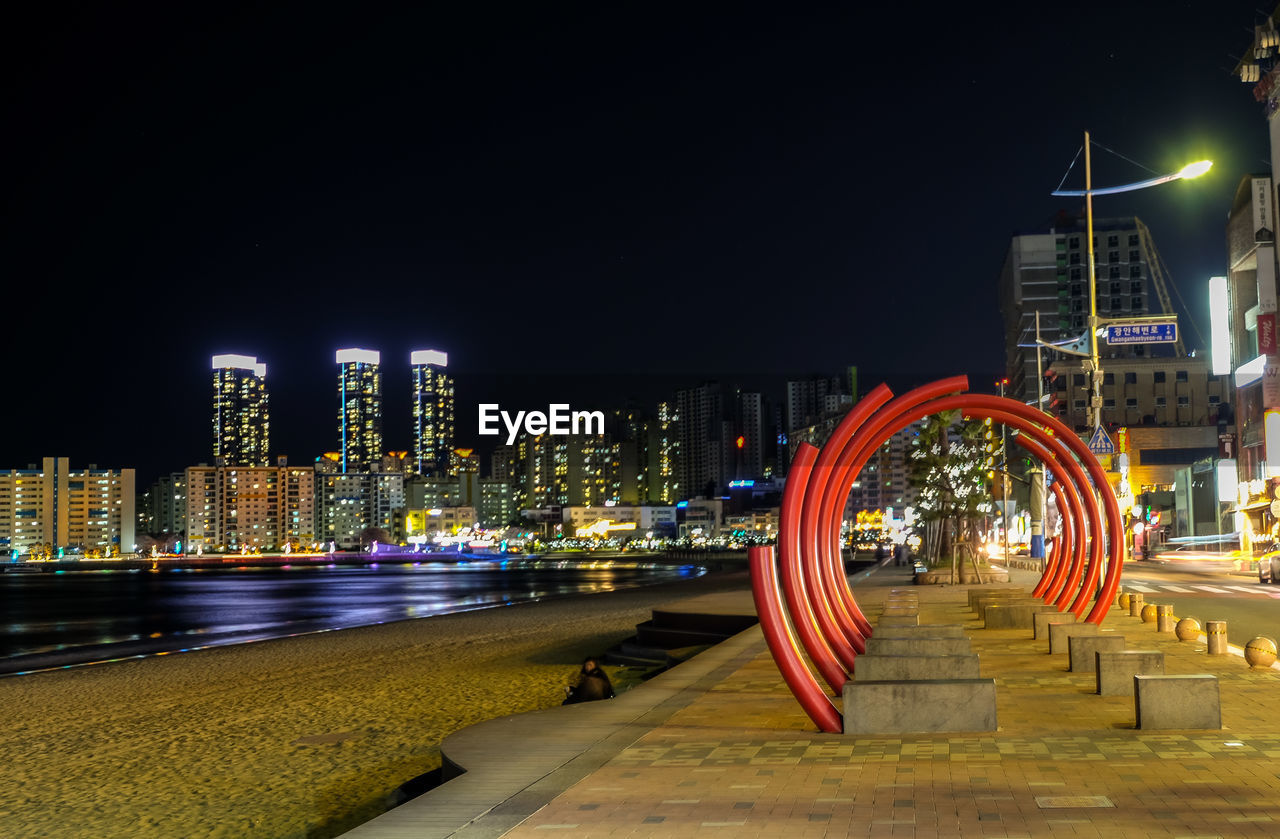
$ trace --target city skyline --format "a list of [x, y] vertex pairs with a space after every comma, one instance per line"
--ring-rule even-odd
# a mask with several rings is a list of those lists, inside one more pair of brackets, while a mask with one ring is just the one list
[[[977, 389], [1003, 369], [996, 283], [1010, 234], [1037, 229], [1078, 202], [1050, 197], [1090, 128], [1097, 143], [1095, 179], [1110, 184], [1165, 171], [1204, 156], [1216, 166], [1202, 181], [1098, 201], [1101, 215], [1141, 217], [1159, 242], [1174, 285], [1193, 309], [1209, 276], [1225, 273], [1222, 221], [1239, 176], [1265, 169], [1266, 128], [1248, 87], [1230, 74], [1256, 12], [1250, 4], [1195, 1], [1156, 10], [1085, 3], [1065, 17], [1049, 7], [945, 17], [904, 10], [682, 12], [677, 26], [662, 10], [564, 9], [553, 13], [513, 7], [493, 17], [467, 8], [343, 16], [275, 10], [248, 18], [233, 10], [197, 22], [168, 7], [121, 16], [90, 8], [64, 18], [34, 7], [17, 23], [41, 49], [18, 54], [6, 116], [18, 131], [3, 233], [7, 273], [21, 279], [15, 311], [45, 312], [87, 328], [134, 361], [106, 376], [94, 373], [77, 341], [47, 339], [22, 407], [7, 414], [0, 461], [22, 465], [57, 450], [77, 461], [127, 465], [153, 448], [196, 463], [207, 449], [208, 394], [185, 386], [191, 371], [228, 346], [271, 363], [272, 447], [296, 460], [332, 449], [332, 380], [321, 359], [336, 346], [376, 346], [393, 358], [425, 346], [446, 346], [459, 388], [456, 439], [474, 434], [474, 402], [609, 404], [625, 393], [653, 400], [707, 379], [765, 391], [749, 377], [802, 377], [858, 363], [869, 385], [969, 372]], [[396, 448], [411, 449], [406, 393], [386, 383], [386, 437]], [[883, 33], [930, 31], [943, 20], [951, 39], [891, 56]], [[244, 290], [233, 313], [180, 300]], [[233, 68], [220, 59], [228, 45], [239, 49]]]

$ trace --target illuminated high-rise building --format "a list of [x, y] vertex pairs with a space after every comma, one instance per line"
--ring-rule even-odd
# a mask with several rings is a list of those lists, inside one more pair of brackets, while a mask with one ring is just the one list
[[212, 357], [213, 381], [213, 454], [215, 461], [236, 466], [266, 466], [269, 458], [269, 416], [268, 393], [265, 380], [266, 365], [257, 361], [256, 357], [232, 354], [220, 354]]
[[414, 455], [418, 474], [430, 476], [457, 475], [457, 470], [451, 460], [455, 438], [455, 403], [453, 379], [445, 371], [447, 364], [447, 353], [437, 350], [420, 350], [411, 352], [413, 385], [412, 404], [414, 432]]
[[379, 351], [350, 348], [336, 351], [336, 362], [340, 365], [339, 374], [340, 413], [339, 418], [341, 469], [343, 473], [370, 470], [379, 466], [383, 452], [382, 427], [382, 382]]

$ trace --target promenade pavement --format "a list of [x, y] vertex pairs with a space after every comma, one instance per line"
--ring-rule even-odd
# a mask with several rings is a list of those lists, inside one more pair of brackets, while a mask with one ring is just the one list
[[[820, 734], [788, 691], [756, 626], [614, 700], [510, 717], [474, 726], [447, 739], [442, 750], [467, 773], [345, 835], [359, 839], [466, 837], [781, 837], [1215, 837], [1280, 836], [1280, 668], [1252, 670], [1239, 655], [1208, 656], [1204, 640], [1183, 642], [1113, 608], [1102, 629], [1123, 634], [1127, 648], [1163, 650], [1167, 674], [1213, 673], [1219, 679], [1223, 729], [1155, 732], [1136, 730], [1133, 697], [1097, 697], [1094, 673], [1069, 673], [1066, 654], [1049, 655], [1047, 640], [1032, 640], [1030, 630], [987, 630], [967, 605], [967, 586], [917, 586], [921, 624], [961, 623], [980, 658], [982, 676], [997, 682], [997, 732], [871, 737]], [[856, 579], [854, 593], [873, 625], [890, 590], [910, 585], [910, 571], [886, 565]], [[749, 590], [664, 607], [753, 613]], [[1014, 570], [1011, 585], [1033, 586], [1038, 574]]]

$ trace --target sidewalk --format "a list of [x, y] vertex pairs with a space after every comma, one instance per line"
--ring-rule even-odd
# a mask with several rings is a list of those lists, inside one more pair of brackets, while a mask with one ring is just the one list
[[[920, 623], [964, 623], [985, 676], [996, 679], [999, 731], [993, 733], [866, 738], [819, 734], [787, 690], [755, 627], [613, 702], [572, 707], [482, 724], [445, 741], [445, 752], [469, 772], [347, 835], [361, 839], [406, 836], [616, 837], [753, 836], [1035, 837], [1048, 836], [1184, 837], [1275, 836], [1280, 827], [1280, 670], [1251, 671], [1239, 656], [1207, 656], [1203, 643], [1177, 641], [1114, 609], [1103, 626], [1124, 633], [1129, 649], [1162, 649], [1168, 674], [1210, 673], [1220, 678], [1223, 730], [1142, 733], [1134, 728], [1133, 697], [1096, 697], [1093, 674], [1067, 672], [1066, 655], [1048, 655], [1046, 641], [1032, 641], [1027, 630], [985, 630], [967, 607], [967, 587], [919, 586]], [[853, 588], [873, 624], [889, 589], [909, 584], [909, 570], [883, 567]], [[565, 750], [483, 802], [475, 791], [494, 786], [485, 759], [509, 772], [554, 743]], [[421, 818], [461, 803], [473, 810], [470, 820], [427, 825]], [[722, 608], [750, 607], [750, 593], [720, 596]], [[1014, 570], [1015, 584], [1032, 585], [1039, 575]]]

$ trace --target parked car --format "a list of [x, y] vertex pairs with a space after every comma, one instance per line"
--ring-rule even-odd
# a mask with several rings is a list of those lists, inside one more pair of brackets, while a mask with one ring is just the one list
[[1271, 550], [1257, 559], [1257, 567], [1260, 583], [1268, 584], [1275, 583], [1280, 579], [1280, 550]]

